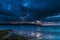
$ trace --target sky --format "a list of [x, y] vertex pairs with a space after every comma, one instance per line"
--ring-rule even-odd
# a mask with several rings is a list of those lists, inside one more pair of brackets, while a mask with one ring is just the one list
[[60, 5], [59, 7], [60, 3], [59, 4], [60, 1], [58, 0], [0, 0], [0, 22], [9, 21], [23, 21], [21, 20], [26, 21], [32, 21], [39, 20], [43, 18], [55, 15], [59, 15], [58, 14], [60, 11]]

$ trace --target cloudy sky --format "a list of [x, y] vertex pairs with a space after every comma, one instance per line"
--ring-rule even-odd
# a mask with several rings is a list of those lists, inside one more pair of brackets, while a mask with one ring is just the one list
[[58, 14], [60, 11], [60, 5], [59, 7], [60, 3], [59, 4], [60, 1], [58, 0], [0, 0], [0, 22], [4, 21], [2, 22], [7, 21], [19, 21], [23, 20], [28, 21], [32, 21], [39, 20], [43, 18], [48, 17], [49, 20], [49, 16], [58, 15]]

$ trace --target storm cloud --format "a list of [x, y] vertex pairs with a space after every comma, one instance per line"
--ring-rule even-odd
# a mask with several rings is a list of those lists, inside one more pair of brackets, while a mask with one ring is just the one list
[[18, 21], [19, 20], [26, 20], [24, 21], [29, 20], [38, 20], [45, 17], [56, 15], [60, 12], [60, 1], [58, 0], [0, 0], [0, 15], [5, 15], [7, 17], [2, 18], [2, 20], [5, 19], [5, 21], [10, 21], [11, 20], [12, 22], [13, 19]]

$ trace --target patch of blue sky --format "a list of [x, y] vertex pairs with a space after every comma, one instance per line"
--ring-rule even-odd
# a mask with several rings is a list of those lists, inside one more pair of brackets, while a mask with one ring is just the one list
[[24, 3], [23, 5], [24, 7], [28, 7], [29, 5], [29, 3]]

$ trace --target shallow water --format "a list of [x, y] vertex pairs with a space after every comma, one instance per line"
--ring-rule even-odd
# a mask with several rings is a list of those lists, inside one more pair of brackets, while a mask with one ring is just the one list
[[[23, 35], [27, 37], [32, 37], [32, 35], [28, 35], [32, 33], [32, 32], [36, 34], [34, 35], [36, 38], [37, 33], [39, 33], [41, 37], [39, 38], [42, 40], [60, 40], [60, 27], [58, 26], [53, 26], [55, 27], [51, 26], [47, 26], [43, 27], [44, 26], [31, 25], [4, 25], [6, 26], [2, 25], [0, 26], [0, 30], [13, 30], [15, 33], [20, 34], [22, 33], [22, 37]], [[33, 37], [33, 39], [34, 39], [34, 38]], [[38, 39], [38, 38], [37, 37], [37, 39]]]

